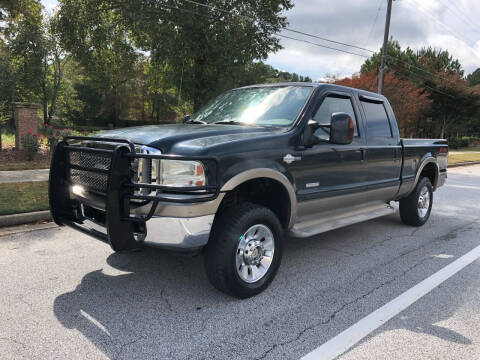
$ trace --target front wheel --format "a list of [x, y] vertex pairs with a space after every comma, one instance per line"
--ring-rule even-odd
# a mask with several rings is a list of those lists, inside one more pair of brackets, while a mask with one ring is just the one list
[[239, 298], [246, 298], [258, 294], [268, 287], [275, 276], [281, 261], [283, 246], [283, 237], [282, 228], [276, 215], [270, 209], [254, 204], [244, 203], [229, 209], [216, 220], [211, 237], [205, 251], [205, 264], [207, 275], [211, 283], [219, 290]]
[[415, 188], [409, 196], [400, 200], [400, 215], [403, 223], [414, 226], [420, 226], [424, 225], [430, 216], [433, 200], [433, 188], [429, 179], [425, 177], [422, 177], [417, 184]]

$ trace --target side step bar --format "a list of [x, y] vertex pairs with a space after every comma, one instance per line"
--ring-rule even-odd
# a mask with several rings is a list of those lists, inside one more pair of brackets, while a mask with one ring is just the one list
[[303, 238], [310, 237], [325, 232], [357, 223], [388, 215], [395, 213], [395, 208], [387, 204], [381, 203], [383, 204], [374, 204], [374, 205], [342, 209], [342, 210], [335, 213], [328, 213], [320, 214], [314, 219], [297, 222], [290, 231], [290, 235], [294, 237]]

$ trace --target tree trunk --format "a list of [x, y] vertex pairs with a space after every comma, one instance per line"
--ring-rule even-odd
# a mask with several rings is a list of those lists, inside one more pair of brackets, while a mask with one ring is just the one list
[[118, 106], [118, 102], [117, 87], [115, 87], [113, 88], [114, 98], [114, 105], [113, 103], [114, 111], [114, 128], [116, 128], [118, 127], [119, 111]]
[[446, 115], [443, 116], [443, 117], [441, 129], [440, 136], [441, 139], [445, 138], [444, 137], [446, 126]]
[[47, 89], [46, 80], [48, 68], [46, 57], [45, 57], [43, 62], [44, 62], [44, 70], [42, 82], [42, 90], [43, 94], [42, 98], [43, 112], [43, 121], [45, 125], [49, 123], [48, 112], [48, 106]]
[[193, 100], [194, 112], [197, 112], [201, 107], [205, 105], [208, 100], [208, 95], [206, 90], [207, 88], [206, 83], [207, 83], [205, 75], [205, 69], [206, 61], [203, 57], [195, 60], [194, 71], [194, 96]]
[[58, 93], [63, 75], [62, 68], [62, 64], [60, 63], [59, 62], [58, 67], [56, 73], [54, 76], [54, 81], [53, 94], [52, 94], [50, 110], [48, 113], [48, 118], [47, 123], [48, 121], [49, 125], [56, 111], [56, 102], [58, 97]]

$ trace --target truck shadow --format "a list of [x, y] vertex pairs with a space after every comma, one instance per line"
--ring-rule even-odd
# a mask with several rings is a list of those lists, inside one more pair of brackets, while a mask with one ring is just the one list
[[[221, 340], [242, 336], [241, 330], [227, 329], [226, 324], [235, 323], [240, 312], [244, 322], [254, 322], [261, 332], [278, 317], [291, 315], [293, 303], [300, 308], [316, 294], [316, 290], [309, 293], [308, 288], [335, 289], [336, 284], [348, 287], [348, 296], [356, 296], [366, 291], [364, 281], [348, 282], [338, 274], [356, 271], [369, 253], [382, 249], [382, 256], [392, 255], [398, 251], [389, 233], [408, 237], [413, 228], [401, 226], [398, 218], [391, 216], [337, 230], [310, 239], [290, 241], [286, 244], [284, 262], [276, 279], [267, 291], [253, 298], [242, 301], [227, 296], [215, 290], [209, 283], [203, 270], [203, 256], [179, 257], [163, 251], [148, 248], [138, 253], [114, 253], [108, 256], [106, 266], [86, 274], [74, 290], [58, 296], [52, 306], [56, 317], [65, 328], [76, 329], [109, 358], [131, 358], [133, 349], [137, 358], [184, 358], [189, 355], [195, 357], [195, 349], [201, 346], [209, 348], [205, 338], [215, 339], [216, 347], [231, 346]], [[440, 327], [436, 323], [451, 317], [462, 303], [454, 302], [423, 324], [410, 326], [406, 320], [404, 328], [414, 332], [427, 334], [459, 344], [470, 344], [471, 340], [452, 330]], [[324, 314], [313, 314], [312, 318], [334, 314], [338, 307], [349, 301], [342, 292], [333, 291], [321, 300]], [[386, 230], [385, 236], [371, 242], [369, 238], [373, 233]], [[190, 354], [181, 355], [185, 350], [186, 338], [189, 343]], [[437, 215], [432, 221], [439, 224], [443, 219]], [[330, 284], [324, 282], [329, 276], [334, 278]], [[269, 310], [273, 302], [275, 309]], [[258, 319], [258, 313], [264, 314]]]
[[[163, 338], [168, 343], [173, 341], [171, 327], [175, 329], [174, 333], [179, 330], [176, 326], [176, 317], [183, 317], [186, 312], [194, 318], [206, 305], [211, 306], [216, 302], [231, 302], [236, 300], [227, 297], [212, 288], [204, 275], [202, 257], [175, 257], [158, 250], [148, 248], [140, 252], [114, 253], [107, 258], [107, 267], [87, 273], [73, 291], [62, 294], [55, 299], [53, 309], [56, 317], [65, 328], [77, 330], [81, 333], [110, 358], [118, 358], [126, 346], [150, 338], [155, 347], [162, 348]], [[174, 342], [180, 342], [183, 340], [178, 338]], [[182, 324], [188, 326], [183, 318]], [[194, 332], [195, 327], [190, 325]]]

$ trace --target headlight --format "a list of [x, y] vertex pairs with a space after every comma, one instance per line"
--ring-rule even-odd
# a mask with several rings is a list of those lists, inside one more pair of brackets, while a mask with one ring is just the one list
[[[206, 186], [206, 178], [204, 168], [201, 162], [195, 161], [149, 159], [145, 158], [141, 158], [136, 160], [136, 181], [140, 183], [148, 183], [167, 186], [177, 187], [202, 186]], [[160, 150], [144, 146], [137, 148], [137, 152], [148, 154], [161, 154]], [[142, 189], [141, 193], [150, 193], [150, 189]]]
[[179, 187], [198, 186], [202, 186], [206, 185], [206, 180], [203, 166], [200, 162], [194, 161], [168, 160], [161, 160], [160, 165], [160, 185]]
[[[135, 160], [134, 164], [134, 168], [136, 175], [136, 182], [141, 183], [148, 183], [159, 184], [160, 164], [159, 166], [160, 160], [156, 159], [139, 158]], [[159, 155], [161, 154], [161, 151], [157, 149], [145, 146], [141, 146], [136, 148], [137, 153]], [[150, 192], [143, 188], [144, 192]]]

